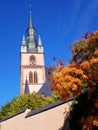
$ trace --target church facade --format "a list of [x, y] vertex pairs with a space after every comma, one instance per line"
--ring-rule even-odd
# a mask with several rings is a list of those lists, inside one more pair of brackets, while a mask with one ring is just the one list
[[36, 93], [40, 91], [39, 90], [43, 87], [46, 82], [46, 72], [44, 60], [44, 49], [40, 35], [39, 36], [37, 41], [36, 36], [36, 29], [34, 27], [32, 19], [32, 13], [30, 10], [29, 15], [29, 23], [28, 27], [26, 31], [26, 36], [27, 37], [23, 36], [21, 47], [20, 58], [20, 94], [24, 94], [36, 92]]

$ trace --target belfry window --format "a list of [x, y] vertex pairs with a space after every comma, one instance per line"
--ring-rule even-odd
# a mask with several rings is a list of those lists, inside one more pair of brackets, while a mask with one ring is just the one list
[[29, 83], [33, 83], [33, 75], [31, 71], [29, 73]]
[[34, 75], [34, 83], [37, 83], [38, 81], [37, 76], [37, 72], [35, 70]]

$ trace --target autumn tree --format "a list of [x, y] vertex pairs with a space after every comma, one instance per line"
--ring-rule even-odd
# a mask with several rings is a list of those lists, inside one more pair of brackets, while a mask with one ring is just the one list
[[85, 115], [83, 118], [81, 114], [80, 123], [82, 124], [81, 129], [84, 130], [92, 130], [94, 126], [95, 127], [98, 127], [98, 87], [98, 31], [96, 31], [88, 35], [88, 32], [85, 33], [84, 38], [81, 39], [77, 41], [72, 45], [70, 47], [72, 53], [72, 57], [70, 58], [70, 62], [66, 67], [64, 64], [60, 63], [58, 67], [55, 68], [53, 73], [49, 80], [51, 80], [51, 86], [54, 91], [58, 91], [58, 92], [60, 95], [62, 100], [65, 100], [71, 96], [76, 97], [78, 96], [76, 95], [80, 95], [85, 88], [88, 88], [88, 91], [86, 95], [87, 99], [86, 102], [90, 102], [91, 103], [89, 110]]

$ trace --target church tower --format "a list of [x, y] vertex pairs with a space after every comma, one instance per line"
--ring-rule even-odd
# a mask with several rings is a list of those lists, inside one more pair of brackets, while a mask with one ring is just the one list
[[29, 15], [29, 23], [28, 27], [26, 31], [26, 39], [24, 35], [23, 37], [21, 46], [20, 61], [20, 94], [24, 94], [29, 93], [38, 92], [46, 81], [45, 69], [44, 58], [44, 49], [42, 43], [42, 41], [40, 35], [39, 36], [37, 41], [36, 36], [36, 31], [33, 24], [32, 17], [32, 13], [30, 10]]

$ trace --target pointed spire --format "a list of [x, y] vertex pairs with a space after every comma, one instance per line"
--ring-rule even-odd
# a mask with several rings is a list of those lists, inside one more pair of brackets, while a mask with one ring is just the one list
[[24, 94], [29, 94], [30, 93], [29, 86], [27, 78], [27, 77], [26, 75], [25, 86]]
[[29, 28], [32, 28], [33, 27], [32, 16], [32, 11], [30, 9], [29, 14]]
[[25, 40], [25, 36], [23, 35], [22, 41], [22, 45], [25, 45], [26, 44]]
[[40, 35], [39, 36], [38, 41], [38, 45], [42, 45], [42, 41]]

